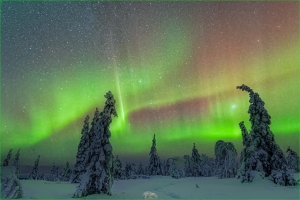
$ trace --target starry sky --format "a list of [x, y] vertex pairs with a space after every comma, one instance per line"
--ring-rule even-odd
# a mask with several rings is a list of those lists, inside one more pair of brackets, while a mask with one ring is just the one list
[[63, 165], [67, 160], [74, 165], [84, 119], [89, 114], [91, 123], [96, 107], [101, 111], [105, 101], [104, 95], [109, 90], [115, 95], [118, 118], [114, 118], [110, 128], [112, 134], [110, 141], [113, 147], [113, 154], [123, 161], [148, 163], [153, 134], [156, 134], [156, 147], [161, 160], [171, 157], [176, 157], [182, 160], [184, 155], [191, 154], [194, 141], [199, 153], [214, 157], [213, 149], [217, 139], [233, 143], [239, 153], [243, 149], [239, 122], [244, 120], [248, 131], [250, 128], [248, 111], [249, 103], [248, 93], [237, 90], [236, 86], [246, 84], [259, 94], [272, 118], [271, 129], [275, 136], [275, 140], [285, 152], [288, 146], [299, 152], [299, 55], [298, 43], [299, 29], [298, 2], [164, 2], [2, 2], [1, 51], [2, 55], [1, 78], [1, 153], [3, 161], [9, 149], [13, 147], [12, 159], [19, 147], [21, 165], [32, 165], [40, 153], [40, 165], [50, 165], [54, 162]]

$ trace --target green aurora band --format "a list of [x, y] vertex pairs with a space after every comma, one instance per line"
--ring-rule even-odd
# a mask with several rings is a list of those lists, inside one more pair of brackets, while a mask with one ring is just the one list
[[[122, 56], [114, 55], [114, 47], [112, 42], [110, 60], [99, 61], [86, 56], [82, 56], [80, 65], [71, 60], [63, 61], [60, 66], [53, 66], [53, 69], [60, 69], [61, 75], [44, 71], [36, 72], [24, 79], [20, 78], [10, 86], [9, 94], [13, 94], [17, 90], [21, 92], [14, 94], [13, 100], [2, 95], [2, 106], [11, 104], [13, 108], [7, 107], [2, 107], [2, 143], [2, 149], [4, 155], [9, 148], [35, 149], [50, 158], [43, 163], [51, 163], [55, 159], [64, 163], [66, 156], [70, 160], [75, 158], [77, 148], [84, 119], [88, 113], [91, 123], [96, 106], [101, 112], [105, 101], [103, 96], [109, 89], [115, 95], [118, 118], [114, 118], [110, 129], [112, 133], [111, 142], [114, 148], [114, 154], [122, 157], [138, 156], [148, 158], [153, 134], [156, 134], [158, 154], [163, 158], [191, 153], [193, 141], [197, 147], [207, 149], [204, 153], [213, 157], [212, 149], [215, 142], [220, 139], [227, 141], [234, 141], [237, 149], [241, 149], [241, 132], [238, 125], [239, 121], [245, 121], [246, 128], [250, 129], [248, 110], [249, 104], [249, 96], [235, 89], [237, 85], [246, 84], [259, 93], [272, 119], [271, 129], [276, 138], [282, 138], [291, 137], [300, 133], [299, 120], [299, 61], [297, 40], [294, 33], [287, 39], [281, 39], [279, 48], [271, 47], [267, 56], [264, 46], [256, 46], [246, 52], [236, 52], [232, 54], [220, 50], [214, 56], [218, 57], [217, 61], [212, 60], [208, 63], [201, 62], [207, 54], [193, 45], [194, 36], [189, 30], [193, 28], [186, 23], [174, 21], [162, 24], [158, 30], [160, 37], [148, 35], [144, 41], [131, 44], [122, 48]], [[139, 46], [148, 45], [148, 52], [140, 51]], [[56, 148], [64, 152], [64, 158], [62, 158]], [[30, 164], [35, 158], [30, 158], [26, 164]], [[40, 77], [46, 73], [46, 78], [41, 81]], [[200, 44], [207, 45], [204, 39]], [[70, 64], [74, 70], [69, 71]], [[236, 55], [240, 53], [242, 59]], [[243, 69], [239, 70], [242, 65]]]

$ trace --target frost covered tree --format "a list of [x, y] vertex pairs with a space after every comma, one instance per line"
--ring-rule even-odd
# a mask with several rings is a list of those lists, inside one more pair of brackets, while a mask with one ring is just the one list
[[[84, 124], [81, 133], [81, 138], [80, 142], [78, 146], [78, 149], [76, 157], [76, 162], [74, 168], [74, 169], [71, 174], [70, 181], [72, 183], [79, 183], [80, 181], [80, 177], [85, 171], [85, 163], [87, 162], [88, 154], [87, 156], [88, 151], [88, 147], [89, 149], [91, 143], [90, 139], [89, 126], [89, 116], [87, 115], [84, 121]], [[98, 119], [99, 113], [98, 109], [96, 107], [96, 109], [92, 125], [95, 125], [95, 121]]]
[[156, 142], [155, 135], [154, 133], [154, 137], [152, 141], [152, 145], [151, 150], [149, 154], [150, 156], [148, 169], [149, 173], [149, 175], [162, 175], [162, 168], [159, 156], [158, 155], [156, 148]]
[[133, 172], [132, 165], [131, 164], [126, 162], [125, 169], [125, 175], [127, 179], [130, 179], [132, 174], [133, 175], [134, 175]]
[[118, 154], [116, 158], [114, 161], [114, 179], [119, 180], [119, 179], [124, 180], [125, 178], [124, 172], [123, 172], [122, 168], [122, 164], [119, 158], [118, 159]]
[[231, 142], [225, 142], [222, 140], [218, 140], [215, 145], [216, 168], [215, 175], [219, 178], [234, 178], [237, 173], [237, 164], [236, 160], [237, 154], [236, 150], [234, 146]]
[[144, 171], [144, 167], [142, 163], [140, 162], [139, 166], [137, 170], [137, 175], [145, 175]]
[[295, 173], [298, 173], [299, 171], [299, 157], [297, 153], [290, 148], [290, 146], [289, 146], [286, 152], [288, 153], [288, 155], [286, 159], [287, 159], [288, 165], [291, 169], [293, 169]]
[[70, 176], [72, 172], [69, 165], [69, 163], [67, 160], [66, 165], [62, 174], [62, 180], [65, 181], [69, 181], [70, 177]]
[[19, 154], [20, 150], [21, 149], [19, 149], [16, 154], [15, 157], [13, 165], [14, 166], [16, 170], [15, 173], [17, 178], [19, 178], [20, 170], [20, 165], [19, 160], [20, 152]]
[[202, 176], [209, 177], [214, 175], [214, 164], [213, 164], [211, 159], [205, 154], [202, 154], [201, 157], [200, 167], [200, 171]]
[[54, 161], [53, 164], [50, 174], [50, 179], [48, 180], [53, 181], [61, 181], [62, 177], [61, 176], [61, 171], [59, 167], [60, 166], [55, 166]]
[[201, 158], [199, 153], [198, 152], [198, 151], [195, 146], [195, 142], [192, 150], [191, 162], [192, 166], [191, 165], [192, 172], [192, 176], [195, 177], [199, 177], [200, 175], [200, 166]]
[[38, 178], [38, 180], [45, 180], [45, 174], [43, 172]]
[[249, 87], [243, 84], [242, 86], [237, 86], [237, 89], [248, 92], [250, 99], [249, 101], [250, 105], [248, 111], [250, 117], [251, 129], [249, 135], [241, 122], [240, 127], [242, 131], [243, 142], [244, 148], [241, 156], [242, 162], [238, 170], [238, 174], [237, 178], [241, 178], [241, 182], [252, 182], [257, 171], [262, 178], [267, 177], [275, 183], [282, 185], [297, 185], [297, 181], [293, 178], [293, 170], [289, 169], [287, 161], [282, 151], [275, 141], [274, 136], [269, 126], [271, 123], [271, 117], [268, 112], [264, 107], [265, 103], [261, 99], [258, 93], [256, 93]]
[[169, 160], [168, 158], [166, 163], [165, 170], [165, 174], [166, 176], [170, 176], [169, 170], [171, 165], [169, 161]]
[[91, 136], [92, 138], [90, 147], [87, 154], [88, 156], [85, 173], [82, 176], [78, 188], [73, 196], [73, 197], [78, 198], [83, 197], [92, 194], [99, 194], [103, 193], [111, 196], [111, 189], [113, 182], [114, 171], [113, 160], [112, 147], [109, 140], [111, 133], [109, 127], [112, 121], [111, 115], [117, 117], [117, 113], [115, 107], [115, 100], [113, 95], [110, 91], [105, 94], [106, 102], [103, 111], [99, 115], [99, 119], [95, 123], [94, 129]]
[[167, 168], [165, 158], [164, 161], [162, 164], [162, 175], [165, 176], [166, 176], [167, 172]]
[[169, 169], [169, 173], [172, 178], [176, 178], [177, 179], [185, 177], [185, 173], [183, 169], [179, 169], [178, 167], [178, 163], [177, 165], [174, 161], [178, 159], [175, 158], [168, 158], [173, 160], [172, 164], [171, 164]]
[[29, 178], [27, 179], [31, 179], [36, 180], [38, 179], [38, 172], [39, 162], [40, 156], [39, 154], [37, 159], [38, 160], [36, 160], [31, 173], [29, 174]]
[[184, 161], [185, 159], [184, 164], [185, 165], [184, 170], [186, 177], [191, 177], [192, 175], [191, 160], [189, 155], [184, 155]]
[[3, 162], [3, 166], [8, 166], [9, 165], [10, 157], [11, 159], [12, 149], [10, 149], [5, 160]]

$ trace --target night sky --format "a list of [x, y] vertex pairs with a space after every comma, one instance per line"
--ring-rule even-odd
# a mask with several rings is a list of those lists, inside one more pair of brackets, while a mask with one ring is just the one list
[[110, 139], [114, 156], [119, 155], [120, 161], [140, 162], [148, 163], [153, 134], [156, 134], [157, 151], [161, 159], [177, 156], [182, 159], [185, 154], [191, 155], [194, 141], [200, 154], [205, 154], [212, 157], [215, 143], [219, 139], [233, 143], [240, 154], [242, 147], [241, 133], [238, 123], [243, 120], [248, 130], [250, 129], [248, 110], [249, 104], [249, 93], [237, 90], [236, 86], [244, 84], [258, 92], [272, 118], [271, 129], [275, 136], [275, 140], [285, 152], [288, 146], [299, 153], [299, 60], [298, 53], [299, 19], [297, 2], [223, 2], [171, 2], [167, 3], [151, 2], [30, 2], [2, 2], [2, 38], [1, 117], [1, 143], [2, 157], [6, 157], [8, 150], [13, 147], [12, 159], [19, 147], [21, 165], [33, 165], [37, 155], [41, 154], [40, 165], [63, 164], [68, 160], [70, 164], [74, 164], [83, 124], [86, 114], [92, 119], [97, 106], [101, 112], [105, 101], [104, 95], [109, 90], [115, 95], [118, 118], [114, 118], [110, 128], [112, 135]]

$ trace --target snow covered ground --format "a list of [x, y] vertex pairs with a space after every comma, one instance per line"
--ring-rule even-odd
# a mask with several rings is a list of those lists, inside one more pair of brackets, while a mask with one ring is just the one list
[[[115, 180], [112, 189], [113, 195], [109, 196], [104, 194], [97, 194], [84, 197], [87, 199], [92, 199], [96, 198], [101, 199], [143, 199], [142, 194], [147, 191], [153, 192], [158, 196], [157, 199], [299, 199], [299, 186], [290, 186], [286, 187], [277, 185], [268, 180], [259, 178], [256, 175], [254, 182], [241, 184], [239, 179], [234, 178], [226, 179], [218, 179], [215, 177], [191, 177], [179, 179], [175, 179], [170, 177], [160, 176], [153, 176], [149, 179]], [[20, 180], [23, 187], [23, 198], [28, 199], [71, 199], [73, 194], [75, 191], [78, 184], [72, 184], [64, 182], [58, 183], [39, 180]], [[295, 178], [299, 179], [299, 174], [295, 174]], [[196, 188], [196, 183], [200, 187]]]

